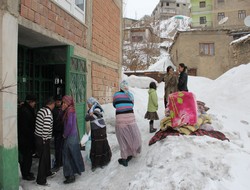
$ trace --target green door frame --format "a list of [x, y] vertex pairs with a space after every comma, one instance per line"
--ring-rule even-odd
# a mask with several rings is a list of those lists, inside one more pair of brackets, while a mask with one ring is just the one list
[[86, 76], [87, 70], [86, 59], [81, 57], [77, 56], [74, 55], [74, 47], [72, 46], [68, 46], [67, 54], [66, 73], [66, 87], [65, 85], [66, 90], [65, 93], [73, 97], [75, 102], [75, 106], [77, 117], [77, 122], [79, 135], [80, 137], [85, 133], [85, 129], [86, 123], [85, 124], [86, 104]]

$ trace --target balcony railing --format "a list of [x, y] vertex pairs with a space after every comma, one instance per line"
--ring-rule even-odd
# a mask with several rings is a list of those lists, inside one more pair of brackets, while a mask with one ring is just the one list
[[213, 5], [209, 4], [204, 7], [196, 6], [192, 6], [191, 9], [192, 14], [193, 13], [197, 12], [201, 12], [212, 11], [212, 6]]

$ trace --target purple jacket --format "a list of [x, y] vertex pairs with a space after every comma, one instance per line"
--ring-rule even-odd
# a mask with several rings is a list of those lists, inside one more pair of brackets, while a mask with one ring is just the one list
[[77, 136], [78, 134], [76, 120], [76, 113], [72, 112], [70, 114], [69, 112], [68, 119], [64, 121], [64, 137], [66, 138], [70, 136]]

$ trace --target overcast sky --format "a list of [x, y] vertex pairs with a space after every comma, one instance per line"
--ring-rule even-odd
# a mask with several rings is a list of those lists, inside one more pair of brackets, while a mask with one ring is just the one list
[[160, 0], [123, 0], [123, 16], [129, 18], [135, 19], [139, 19], [143, 17], [145, 15], [151, 15], [152, 12], [156, 6], [159, 1]]

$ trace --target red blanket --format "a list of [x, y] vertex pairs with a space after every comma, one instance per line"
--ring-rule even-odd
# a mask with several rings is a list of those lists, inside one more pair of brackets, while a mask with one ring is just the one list
[[173, 128], [178, 127], [185, 125], [195, 125], [197, 122], [197, 104], [194, 93], [182, 91], [180, 92], [176, 92], [169, 95], [169, 100], [168, 98], [169, 103], [170, 117], [171, 117], [172, 125]]
[[[157, 133], [156, 131], [155, 135], [150, 139], [149, 144], [150, 145], [151, 145], [162, 139], [166, 138], [168, 136], [177, 136], [181, 135], [180, 133], [172, 128], [167, 128], [167, 130], [165, 131], [161, 131], [160, 129]], [[216, 138], [220, 140], [229, 140], [222, 132], [216, 131], [208, 131], [200, 129], [199, 129], [194, 132], [193, 131], [190, 135], [202, 136], [206, 135], [211, 137]]]

